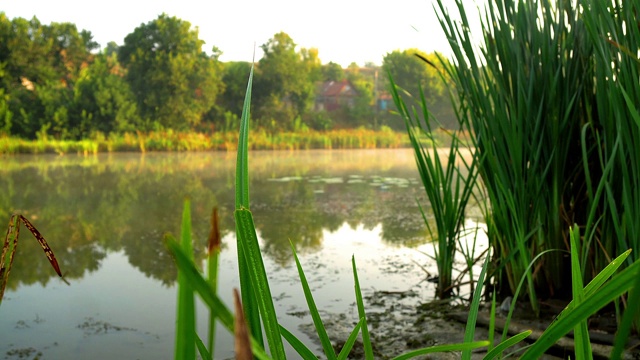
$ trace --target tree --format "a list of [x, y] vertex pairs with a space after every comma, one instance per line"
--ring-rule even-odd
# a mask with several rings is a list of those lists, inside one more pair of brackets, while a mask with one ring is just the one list
[[447, 77], [444, 82], [442, 76], [444, 72], [442, 61], [447, 61], [443, 56], [435, 52], [428, 54], [416, 49], [409, 49], [402, 51], [396, 50], [386, 55], [383, 60], [383, 67], [397, 85], [405, 90], [411, 97], [405, 95], [404, 99], [408, 106], [420, 107], [420, 87], [424, 93], [428, 109], [443, 126], [451, 128], [458, 126], [455, 118], [448, 90]]
[[343, 68], [339, 64], [332, 62], [327, 63], [329, 64], [322, 65], [322, 81], [339, 81], [344, 80], [345, 76]]
[[256, 116], [262, 120], [262, 126], [275, 127], [293, 127], [313, 104], [315, 92], [315, 82], [321, 78], [320, 63], [317, 49], [302, 49], [296, 53], [296, 45], [287, 33], [281, 32], [261, 46], [264, 54], [258, 64], [255, 84]]
[[198, 29], [192, 30], [189, 22], [162, 14], [156, 19], [137, 28], [125, 38], [124, 45], [118, 50], [118, 58], [127, 71], [126, 77], [136, 99], [138, 108], [143, 119], [150, 120], [163, 127], [178, 129], [186, 129], [198, 124], [204, 115], [214, 106], [216, 98], [223, 89], [221, 78], [221, 65], [218, 59], [220, 52], [215, 52], [210, 58], [202, 50], [203, 41], [198, 38]]
[[66, 23], [53, 23], [44, 26], [35, 17], [30, 20], [19, 18], [9, 20], [4, 13], [0, 13], [0, 68], [3, 74], [0, 80], [0, 86], [4, 95], [4, 131], [15, 135], [34, 137], [38, 131], [43, 135], [49, 132], [57, 137], [66, 137], [73, 115], [68, 109], [73, 93], [73, 86], [82, 68], [92, 61], [92, 50], [99, 46], [92, 39], [91, 33], [83, 30], [79, 32], [74, 24]]
[[74, 109], [77, 115], [77, 122], [73, 127], [76, 137], [86, 137], [95, 132], [106, 134], [113, 132], [124, 132], [144, 129], [145, 127], [138, 115], [135, 101], [129, 85], [124, 79], [124, 71], [118, 62], [116, 53], [108, 54], [108, 48], [105, 52], [96, 56], [94, 62], [82, 71], [74, 90]]

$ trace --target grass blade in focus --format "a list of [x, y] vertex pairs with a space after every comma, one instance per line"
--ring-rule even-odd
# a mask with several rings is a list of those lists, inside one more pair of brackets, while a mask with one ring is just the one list
[[[245, 209], [249, 209], [249, 181], [248, 158], [248, 142], [250, 115], [250, 108], [253, 74], [253, 67], [252, 65], [248, 81], [241, 119], [239, 134], [236, 164], [235, 199], [236, 210]], [[238, 235], [237, 242], [237, 251], [242, 300], [243, 306], [250, 331], [260, 343], [262, 348], [264, 347], [260, 317], [260, 311], [255, 294], [255, 290], [245, 251], [245, 247], [241, 244], [243, 240]], [[236, 234], [242, 233], [236, 220]]]
[[245, 256], [247, 271], [250, 277], [251, 285], [254, 291], [251, 295], [255, 296], [272, 356], [276, 359], [286, 359], [275, 308], [273, 302], [266, 272], [262, 258], [260, 249], [251, 212], [245, 208], [241, 208], [234, 212], [236, 223], [238, 242]]
[[302, 359], [307, 360], [317, 360], [318, 358], [309, 348], [284, 327], [280, 326], [280, 330], [282, 335], [296, 351], [300, 355]]
[[337, 360], [346, 360], [354, 345], [360, 330], [364, 322], [364, 318], [361, 318], [352, 331], [349, 336], [338, 355]]

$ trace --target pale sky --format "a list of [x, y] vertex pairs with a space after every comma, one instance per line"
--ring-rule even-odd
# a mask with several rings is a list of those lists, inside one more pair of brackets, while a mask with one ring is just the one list
[[[208, 53], [213, 46], [217, 46], [223, 53], [221, 61], [251, 61], [255, 43], [257, 61], [262, 55], [260, 47], [278, 32], [285, 31], [299, 47], [318, 48], [319, 57], [323, 64], [333, 61], [345, 67], [354, 62], [362, 66], [366, 61], [380, 65], [385, 54], [398, 49], [419, 48], [427, 53], [436, 50], [448, 55], [449, 49], [432, 6], [432, 0], [401, 0], [383, 1], [361, 0], [238, 0], [222, 1], [182, 0], [178, 1], [162, 0], [122, 0], [100, 1], [74, 0], [0, 0], [0, 11], [4, 11], [9, 20], [19, 16], [30, 20], [34, 15], [44, 24], [55, 22], [72, 22], [80, 29], [89, 30], [102, 49], [111, 40], [122, 46], [125, 37], [141, 24], [150, 22], [163, 12], [189, 22], [199, 29], [199, 37], [206, 42], [204, 48]], [[454, 5], [452, 0], [444, 0], [452, 10]], [[474, 8], [473, 1], [468, 1]]]

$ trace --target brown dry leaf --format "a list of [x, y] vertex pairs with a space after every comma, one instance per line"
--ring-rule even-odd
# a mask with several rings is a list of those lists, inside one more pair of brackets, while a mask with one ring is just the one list
[[235, 320], [235, 351], [237, 360], [251, 360], [253, 359], [250, 342], [249, 333], [244, 316], [244, 314], [238, 290], [234, 288]]

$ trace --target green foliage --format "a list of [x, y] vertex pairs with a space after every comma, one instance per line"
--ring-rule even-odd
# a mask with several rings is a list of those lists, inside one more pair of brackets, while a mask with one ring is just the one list
[[137, 106], [128, 83], [123, 78], [124, 69], [119, 64], [115, 53], [109, 55], [105, 53], [97, 55], [89, 66], [81, 71], [80, 76], [75, 86], [74, 93], [74, 100], [75, 110], [80, 113], [79, 122], [72, 127], [77, 133], [74, 138], [87, 138], [91, 133], [100, 132], [107, 135], [112, 132], [121, 133], [146, 129], [138, 115]]
[[155, 20], [140, 26], [125, 38], [125, 42], [118, 52], [118, 58], [126, 70], [126, 78], [134, 94], [141, 117], [156, 122], [163, 127], [183, 130], [199, 123], [204, 115], [213, 107], [218, 94], [222, 92], [221, 69], [217, 53], [210, 57], [202, 51], [203, 41], [199, 39], [197, 30], [192, 30], [190, 23], [162, 14]]
[[397, 85], [404, 90], [400, 95], [409, 108], [415, 107], [419, 109], [422, 105], [418, 94], [423, 90], [426, 100], [426, 104], [436, 121], [449, 130], [458, 128], [449, 94], [449, 88], [451, 84], [450, 77], [445, 73], [444, 68], [450, 66], [449, 61], [437, 52], [427, 54], [417, 49], [408, 49], [403, 51], [397, 50], [386, 54], [383, 60], [383, 68], [394, 80]]
[[303, 115], [313, 104], [315, 93], [315, 81], [320, 79], [320, 62], [317, 49], [301, 49], [297, 53], [296, 45], [287, 33], [280, 32], [261, 46], [264, 54], [257, 65], [256, 79], [254, 97], [255, 97], [256, 119], [259, 125], [267, 128], [292, 129], [294, 119]]

